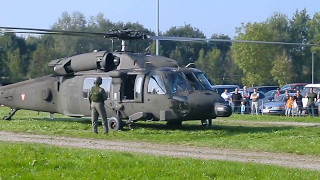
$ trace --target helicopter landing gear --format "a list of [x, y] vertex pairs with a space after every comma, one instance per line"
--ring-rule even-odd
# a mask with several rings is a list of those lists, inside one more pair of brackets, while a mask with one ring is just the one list
[[116, 131], [121, 130], [123, 126], [123, 122], [120, 118], [116, 117], [112, 117], [108, 119], [108, 127], [110, 131]]
[[10, 113], [6, 116], [3, 117], [3, 120], [11, 120], [11, 117], [16, 113], [17, 109], [11, 109]]

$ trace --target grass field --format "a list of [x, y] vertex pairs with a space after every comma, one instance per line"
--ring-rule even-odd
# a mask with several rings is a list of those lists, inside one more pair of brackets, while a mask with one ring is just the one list
[[[285, 126], [279, 127], [275, 126], [251, 125], [238, 123], [235, 125], [228, 123], [214, 122], [212, 128], [205, 130], [200, 125], [200, 121], [194, 121], [184, 122], [182, 127], [174, 129], [167, 127], [164, 122], [140, 122], [135, 125], [133, 130], [124, 129], [124, 131], [112, 132], [107, 135], [100, 134], [96, 135], [91, 133], [91, 125], [89, 119], [68, 118], [62, 115], [56, 115], [54, 120], [48, 119], [49, 113], [43, 113], [37, 114], [37, 112], [21, 110], [17, 112], [12, 121], [0, 121], [0, 130], [7, 131], [30, 133], [37, 134], [60, 135], [74, 137], [86, 137], [113, 140], [140, 141], [173, 144], [181, 144], [193, 146], [218, 147], [224, 148], [273, 152], [282, 152], [298, 154], [302, 154], [316, 156], [320, 156], [320, 127], [297, 127]], [[9, 112], [9, 108], [0, 108], [0, 116], [2, 117]], [[275, 121], [279, 116], [269, 116], [263, 121]], [[307, 116], [306, 121], [311, 122], [317, 122], [320, 118], [308, 118]], [[256, 121], [256, 116], [247, 115], [247, 120]], [[228, 119], [237, 119], [237, 116], [233, 116]], [[100, 125], [100, 131], [103, 131]], [[240, 117], [244, 120], [244, 116]], [[294, 118], [287, 118], [291, 120]]]
[[283, 168], [274, 166], [245, 163], [241, 163], [218, 161], [208, 161], [185, 158], [176, 158], [149, 156], [145, 155], [126, 153], [121, 153], [97, 150], [77, 149], [53, 147], [42, 145], [15, 143], [6, 143], [0, 142], [0, 179], [81, 179], [233, 179], [291, 179], [320, 179], [320, 174], [316, 171], [311, 171]]

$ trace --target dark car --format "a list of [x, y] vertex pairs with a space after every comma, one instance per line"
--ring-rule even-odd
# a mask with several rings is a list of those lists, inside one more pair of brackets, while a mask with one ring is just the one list
[[265, 93], [271, 90], [275, 90], [280, 87], [276, 86], [257, 86], [255, 87], [251, 87], [247, 88], [248, 92], [253, 92], [253, 89], [256, 88], [257, 88], [257, 92], [258, 91]]
[[235, 91], [235, 88], [238, 88], [239, 90], [239, 86], [237, 85], [216, 85], [212, 86], [212, 87], [214, 91], [221, 95], [225, 90], [226, 89], [229, 91], [227, 92], [231, 92]]
[[282, 86], [280, 90], [293, 90], [297, 91], [295, 90], [300, 90], [300, 91], [304, 89], [304, 87], [308, 84], [306, 83], [293, 83], [291, 84], [287, 84], [283, 86]]

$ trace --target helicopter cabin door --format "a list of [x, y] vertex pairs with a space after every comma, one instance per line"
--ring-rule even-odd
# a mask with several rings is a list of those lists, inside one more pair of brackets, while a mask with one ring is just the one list
[[120, 99], [121, 103], [124, 107], [127, 115], [130, 115], [138, 111], [138, 112], [142, 110], [143, 108], [143, 87], [145, 74], [127, 74], [126, 78], [122, 80], [120, 91]]
[[[90, 89], [94, 86], [94, 80], [97, 78], [93, 77], [85, 77], [83, 80], [82, 96], [81, 105], [81, 111], [84, 116], [90, 116], [91, 114], [89, 101], [88, 97]], [[102, 83], [100, 87], [102, 87], [105, 91], [107, 95], [107, 98], [110, 99], [110, 91], [112, 79], [111, 77], [102, 77]]]
[[126, 78], [126, 79], [123, 80], [121, 86], [121, 94], [120, 92], [121, 101], [125, 103], [134, 102], [143, 102], [143, 87], [144, 75], [138, 74], [128, 74]]

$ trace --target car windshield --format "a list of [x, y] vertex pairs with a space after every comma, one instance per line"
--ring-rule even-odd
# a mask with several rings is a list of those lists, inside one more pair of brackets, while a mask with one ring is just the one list
[[[312, 87], [305, 87], [301, 92], [301, 94], [303, 97], [307, 95], [306, 94], [310, 92], [310, 88]], [[320, 88], [318, 87], [314, 87], [313, 89], [314, 93], [316, 93], [317, 94], [320, 90]]]
[[285, 101], [285, 97], [287, 96], [284, 95], [280, 95], [273, 100], [276, 102], [284, 102]]
[[175, 72], [173, 73], [169, 73], [165, 74], [166, 78], [168, 81], [168, 87], [171, 93], [175, 93], [179, 91], [190, 91], [192, 90], [192, 86], [188, 83], [188, 81], [183, 73], [179, 72]]

